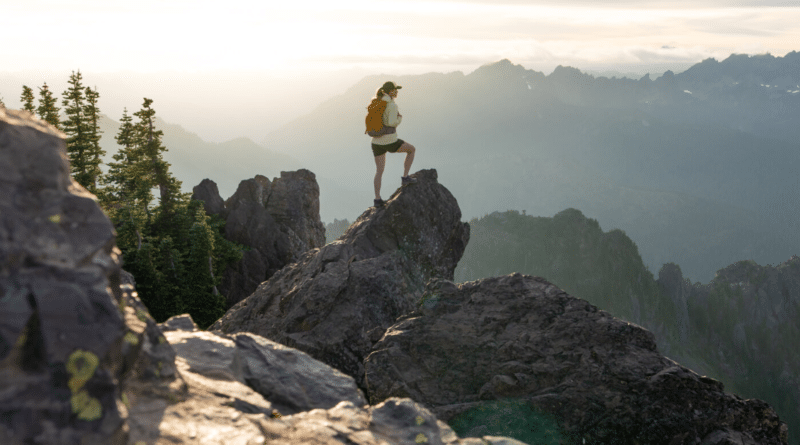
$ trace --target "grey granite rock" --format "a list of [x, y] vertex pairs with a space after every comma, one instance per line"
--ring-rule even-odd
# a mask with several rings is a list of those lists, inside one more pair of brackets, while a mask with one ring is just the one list
[[323, 246], [325, 242], [325, 230], [319, 215], [319, 187], [313, 173], [307, 170], [299, 170], [295, 172], [281, 172], [281, 177], [272, 181], [261, 175], [241, 182], [236, 192], [223, 203], [215, 183], [207, 179], [194, 188], [193, 198], [203, 201], [207, 213], [217, 215], [226, 221], [225, 237], [248, 248], [240, 262], [225, 271], [220, 289], [230, 306], [250, 295], [257, 287], [286, 265], [296, 261], [306, 250]]
[[159, 324], [158, 325], [162, 332], [166, 332], [180, 330], [191, 332], [198, 331], [198, 328], [189, 314], [182, 314], [171, 317], [167, 320]]
[[491, 437], [460, 439], [446, 424], [440, 421], [429, 411], [409, 399], [390, 399], [376, 406], [368, 406], [353, 379], [302, 353], [249, 333], [227, 335], [191, 329], [191, 319], [184, 315], [169, 320], [161, 325], [166, 337], [176, 352], [176, 367], [186, 385], [186, 392], [180, 397], [136, 393], [129, 395], [130, 443], [165, 444], [223, 444], [260, 445], [265, 443], [288, 444], [356, 444], [366, 445], [409, 444], [475, 445], [522, 445], [517, 440], [501, 437]]
[[114, 245], [115, 234], [112, 226], [88, 191], [72, 180], [65, 150], [64, 135], [29, 113], [0, 109], [0, 276], [0, 442], [7, 444], [38, 443], [123, 443], [126, 439], [125, 412], [121, 399], [121, 381], [138, 356], [141, 334], [128, 331], [122, 309], [124, 302], [120, 286], [119, 250]]
[[302, 352], [249, 333], [240, 333], [232, 336], [236, 347], [236, 360], [241, 381], [268, 399], [280, 413], [286, 415], [318, 408], [326, 409], [331, 408], [343, 401], [350, 402], [357, 406], [366, 405], [366, 400], [352, 378], [314, 359]]
[[359, 406], [366, 405], [366, 400], [352, 378], [314, 359], [302, 352], [249, 333], [228, 335], [198, 330], [188, 313], [170, 318], [159, 326], [176, 352], [178, 358], [186, 362], [191, 372], [210, 378], [234, 381], [244, 384], [268, 400], [271, 407], [283, 415], [316, 409], [328, 409], [343, 401], [347, 401]]
[[457, 202], [447, 189], [438, 183], [436, 170], [423, 170], [413, 175], [419, 182], [399, 188], [382, 208], [371, 208], [362, 214], [340, 239], [319, 249], [308, 251], [297, 262], [286, 267], [260, 286], [251, 296], [236, 305], [209, 328], [226, 332], [251, 332], [308, 353], [313, 357], [350, 375], [360, 383], [363, 378], [363, 361], [373, 344], [398, 317], [412, 310], [421, 297], [425, 282], [435, 277], [452, 279], [454, 269], [466, 245], [469, 235], [469, 225], [460, 221], [461, 215]]
[[429, 283], [419, 310], [409, 314], [389, 329], [366, 359], [366, 384], [371, 404], [392, 397], [409, 397], [431, 409], [441, 419], [448, 420], [473, 408], [499, 400], [515, 399], [556, 419], [569, 440], [608, 444], [659, 443], [692, 444], [701, 442], [724, 443], [723, 438], [741, 438], [742, 443], [787, 444], [787, 428], [768, 404], [758, 400], [745, 400], [724, 391], [722, 383], [697, 374], [658, 353], [652, 333], [638, 326], [622, 321], [580, 299], [575, 298], [541, 278], [515, 274], [459, 284], [437, 279]]
[[204, 209], [208, 215], [219, 215], [223, 220], [227, 217], [227, 213], [225, 209], [225, 204], [219, 193], [219, 191], [216, 183], [209, 179], [204, 179], [201, 183], [194, 187], [193, 190], [192, 199], [203, 201]]

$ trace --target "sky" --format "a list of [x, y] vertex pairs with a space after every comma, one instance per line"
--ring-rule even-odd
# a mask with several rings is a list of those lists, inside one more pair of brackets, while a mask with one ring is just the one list
[[[710, 57], [721, 60], [733, 53], [782, 55], [800, 48], [800, 0], [736, 1], [725, 0], [663, 1], [635, 0], [538, 1], [490, 0], [317, 1], [187, 0], [27, 0], [3, 5], [2, 26], [8, 42], [0, 50], [0, 80], [14, 78], [0, 85], [0, 96], [10, 108], [18, 104], [20, 81], [36, 86], [46, 81], [60, 92], [72, 70], [80, 70], [88, 84], [126, 86], [146, 91], [99, 92], [111, 116], [120, 115], [123, 101], [129, 109], [138, 109], [142, 97], [160, 95], [166, 111], [177, 119], [177, 111], [190, 105], [197, 94], [207, 94], [204, 106], [217, 106], [228, 97], [230, 111], [272, 103], [272, 114], [262, 111], [255, 119], [267, 119], [261, 127], [250, 121], [246, 136], [254, 138], [303, 111], [292, 99], [322, 102], [368, 74], [414, 74], [461, 71], [467, 74], [480, 66], [506, 58], [525, 67], [548, 73], [561, 64], [585, 70], [615, 70], [639, 73], [682, 69]], [[214, 133], [208, 122], [186, 125], [208, 140], [232, 138], [245, 127]], [[227, 93], [209, 91], [224, 83]], [[159, 97], [152, 97], [158, 111]]]

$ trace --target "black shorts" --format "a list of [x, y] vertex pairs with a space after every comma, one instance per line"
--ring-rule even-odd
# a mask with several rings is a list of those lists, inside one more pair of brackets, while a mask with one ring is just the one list
[[375, 157], [383, 155], [387, 152], [396, 153], [397, 151], [404, 143], [403, 139], [399, 139], [395, 142], [390, 144], [385, 145], [371, 144], [373, 153]]

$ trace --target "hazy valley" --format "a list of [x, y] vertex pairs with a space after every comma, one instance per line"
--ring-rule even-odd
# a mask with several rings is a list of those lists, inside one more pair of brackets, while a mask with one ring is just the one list
[[[419, 148], [413, 169], [434, 168], [452, 187], [466, 218], [512, 209], [546, 217], [573, 206], [608, 229], [620, 228], [637, 243], [646, 266], [654, 273], [667, 261], [680, 264], [686, 277], [694, 281], [709, 281], [717, 270], [738, 260], [751, 259], [761, 264], [778, 264], [800, 250], [800, 233], [796, 217], [800, 196], [795, 174], [800, 166], [799, 124], [800, 107], [798, 53], [783, 56], [733, 56], [720, 63], [710, 59], [676, 75], [670, 72], [652, 81], [648, 75], [639, 80], [598, 78], [561, 66], [548, 76], [505, 61], [487, 65], [468, 75], [457, 73], [394, 77], [404, 88], [398, 102], [405, 119], [398, 134]], [[298, 119], [273, 132], [259, 145], [243, 137], [224, 143], [209, 143], [175, 125], [163, 123], [166, 157], [187, 192], [204, 178], [215, 179], [223, 196], [231, 196], [241, 178], [261, 174], [275, 178], [282, 170], [309, 169], [315, 173], [321, 189], [321, 219], [353, 219], [371, 204], [374, 163], [362, 128], [366, 102], [385, 76], [370, 76]], [[402, 156], [389, 156], [382, 191], [387, 197], [399, 184]], [[103, 144], [109, 156], [115, 151], [116, 122], [105, 120]]]

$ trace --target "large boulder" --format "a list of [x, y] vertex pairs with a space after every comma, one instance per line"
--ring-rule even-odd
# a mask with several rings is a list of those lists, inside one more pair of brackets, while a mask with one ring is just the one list
[[435, 418], [432, 413], [409, 399], [390, 399], [376, 406], [369, 406], [352, 378], [298, 351], [249, 333], [229, 335], [199, 330], [187, 314], [171, 318], [159, 326], [175, 352], [175, 363], [186, 384], [186, 391], [180, 397], [140, 394], [129, 396], [130, 443], [228, 444], [259, 445], [266, 443], [308, 443], [381, 445], [385, 444], [500, 445], [524, 445], [510, 438], [490, 436], [480, 438], [460, 439], [449, 426]]
[[441, 419], [453, 421], [476, 413], [500, 400], [516, 400], [530, 413], [539, 413], [557, 419], [560, 430], [574, 443], [632, 444], [636, 443], [705, 444], [787, 444], [787, 429], [770, 406], [760, 400], [745, 400], [724, 392], [722, 383], [699, 375], [658, 353], [652, 333], [636, 325], [618, 319], [582, 300], [573, 297], [541, 278], [515, 274], [459, 284], [437, 279], [428, 284], [420, 309], [397, 321], [374, 347], [366, 362], [366, 387], [372, 404], [394, 397], [409, 397], [430, 409]]
[[399, 188], [383, 207], [370, 209], [363, 213], [340, 239], [321, 248], [308, 251], [295, 263], [284, 268], [263, 284], [249, 297], [236, 305], [208, 329], [229, 333], [252, 332], [291, 347], [297, 348], [353, 377], [361, 384], [363, 377], [363, 361], [371, 349], [372, 345], [397, 318], [413, 310], [421, 297], [426, 282], [433, 278], [452, 279], [455, 267], [465, 248], [469, 235], [469, 225], [460, 221], [461, 213], [455, 198], [440, 184], [435, 170], [423, 170], [413, 175], [419, 182]]
[[71, 178], [63, 134], [29, 113], [0, 109], [0, 281], [0, 441], [6, 444], [39, 443], [126, 443], [126, 431], [121, 382], [133, 366], [141, 347], [144, 326], [130, 328], [126, 323], [124, 298], [120, 286], [120, 252], [114, 245], [115, 233], [111, 223], [98, 206], [93, 196]]
[[281, 172], [281, 177], [270, 180], [260, 175], [241, 182], [236, 192], [223, 203], [216, 185], [213, 181], [206, 179], [194, 188], [192, 198], [203, 201], [206, 212], [218, 216], [226, 221], [225, 238], [249, 248], [244, 252], [242, 260], [225, 271], [220, 289], [230, 307], [250, 295], [260, 284], [286, 265], [295, 261], [307, 250], [323, 246], [325, 242], [325, 229], [319, 217], [319, 188], [314, 174], [306, 169], [293, 172]]
[[174, 348], [179, 359], [187, 362], [192, 372], [212, 378], [227, 378], [241, 382], [263, 396], [282, 416], [319, 408], [329, 409], [344, 401], [360, 406], [365, 405], [366, 400], [352, 378], [312, 358], [303, 352], [287, 347], [250, 333], [240, 333], [228, 335], [198, 330], [187, 314], [166, 320], [162, 328], [167, 339]]

